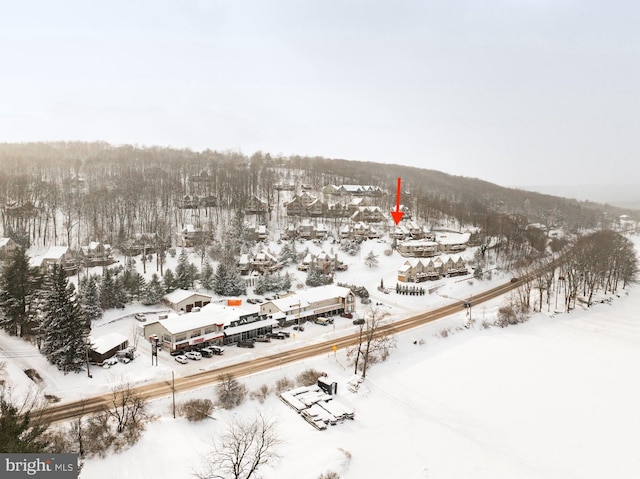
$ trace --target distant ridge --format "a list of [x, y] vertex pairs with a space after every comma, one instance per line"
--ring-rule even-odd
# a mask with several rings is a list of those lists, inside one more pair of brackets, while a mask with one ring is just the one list
[[624, 184], [616, 185], [608, 184], [606, 185], [558, 185], [518, 186], [519, 189], [568, 198], [580, 201], [587, 201], [604, 204], [608, 204], [623, 208], [636, 209], [640, 209], [640, 184]]

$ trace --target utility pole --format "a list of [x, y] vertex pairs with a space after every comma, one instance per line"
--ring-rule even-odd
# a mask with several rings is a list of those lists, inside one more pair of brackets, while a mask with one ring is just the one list
[[176, 413], [175, 394], [175, 375], [173, 369], [172, 372], [172, 402], [173, 414], [174, 420], [176, 417]]

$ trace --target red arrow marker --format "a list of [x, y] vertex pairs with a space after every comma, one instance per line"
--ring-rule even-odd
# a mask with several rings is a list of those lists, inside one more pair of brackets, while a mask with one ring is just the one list
[[396, 210], [391, 212], [391, 214], [393, 218], [396, 225], [400, 222], [404, 214], [405, 213], [400, 211], [400, 207], [401, 185], [401, 179], [399, 176], [397, 183], [396, 209]]

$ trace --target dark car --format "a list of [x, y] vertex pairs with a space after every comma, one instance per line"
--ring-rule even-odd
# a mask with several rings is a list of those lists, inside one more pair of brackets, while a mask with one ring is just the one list
[[224, 352], [224, 348], [217, 346], [210, 346], [209, 348], [214, 355], [222, 355]]
[[253, 348], [256, 346], [255, 345], [253, 340], [242, 340], [237, 342], [237, 346], [239, 347], [248, 348]]
[[199, 351], [203, 357], [208, 358], [210, 358], [213, 354], [213, 353], [210, 348], [206, 347], [199, 349]]
[[293, 330], [302, 331], [300, 332], [304, 331], [304, 326], [300, 325], [295, 325], [297, 326], [293, 326]]
[[266, 334], [268, 335], [266, 336], [270, 338], [283, 340], [287, 337], [283, 332], [273, 333], [274, 332]]
[[354, 320], [353, 319], [353, 324], [356, 325], [360, 325], [365, 324], [365, 322], [364, 318], [358, 318]]
[[341, 318], [342, 317], [346, 318], [351, 319], [353, 318], [353, 314], [352, 313], [344, 312], [341, 314]]

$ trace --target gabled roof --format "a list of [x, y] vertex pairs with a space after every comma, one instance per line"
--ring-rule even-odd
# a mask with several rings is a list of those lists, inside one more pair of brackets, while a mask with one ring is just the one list
[[53, 246], [46, 252], [42, 259], [51, 260], [58, 260], [64, 256], [68, 252], [69, 248], [68, 246]]
[[163, 299], [173, 304], [176, 304], [187, 299], [192, 296], [197, 295], [204, 296], [210, 298], [213, 296], [203, 293], [195, 292], [182, 289], [177, 289], [172, 292], [165, 295]]
[[103, 354], [114, 348], [119, 346], [124, 343], [128, 341], [127, 337], [119, 333], [113, 332], [99, 337], [95, 337], [91, 336], [89, 339], [91, 345], [91, 349], [98, 354]]

